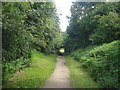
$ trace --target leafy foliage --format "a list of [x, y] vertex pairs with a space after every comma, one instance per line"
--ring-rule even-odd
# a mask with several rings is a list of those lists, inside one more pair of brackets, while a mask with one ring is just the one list
[[66, 64], [68, 67], [70, 71], [71, 81], [72, 81], [71, 84], [73, 88], [101, 88], [103, 87], [99, 86], [99, 84], [92, 79], [88, 71], [87, 73], [83, 68], [79, 67], [81, 66], [81, 62], [80, 64], [79, 61], [74, 60], [73, 58], [69, 56], [65, 56], [66, 60]]
[[[92, 3], [86, 2], [74, 2], [71, 8], [71, 12], [72, 14], [70, 18], [70, 23], [67, 29], [67, 31], [68, 37], [66, 38], [65, 47], [66, 51], [69, 52], [76, 50], [79, 48], [86, 47], [90, 45], [96, 45], [106, 43], [108, 43], [115, 40], [119, 40], [120, 33], [120, 22], [119, 24], [120, 19], [119, 8], [120, 4], [119, 2], [113, 3], [114, 2], [106, 3], [101, 3], [97, 2]], [[71, 43], [75, 42], [74, 43], [74, 44]]]
[[55, 6], [53, 2], [33, 2], [35, 3], [29, 2], [3, 2], [2, 11], [3, 12], [2, 15], [3, 21], [2, 19], [3, 25], [2, 30], [2, 34], [3, 48], [2, 46], [3, 55], [2, 60], [3, 58], [3, 82], [7, 80], [9, 77], [8, 78], [6, 77], [10, 74], [12, 74], [19, 70], [29, 66], [31, 63], [31, 51], [34, 49], [38, 50], [38, 51], [46, 54], [57, 53], [57, 48], [59, 48], [61, 43], [58, 43], [60, 40], [57, 39], [62, 36], [60, 36], [61, 33], [59, 27], [59, 20], [57, 15]]
[[93, 47], [90, 49], [91, 48], [85, 49], [80, 49], [77, 51], [75, 51], [71, 54], [73, 58], [79, 60], [83, 68], [87, 70], [91, 75], [95, 81], [96, 81], [104, 87], [115, 88], [119, 88], [118, 75], [119, 70], [120, 72], [119, 65], [120, 65], [119, 60], [119, 52], [118, 54], [119, 49], [120, 41], [114, 41], [108, 44], [104, 44], [101, 46], [97, 46]]
[[70, 22], [69, 20], [69, 25], [67, 29], [67, 33], [68, 35], [65, 41], [64, 47], [67, 54], [71, 54], [72, 57], [74, 57], [74, 59], [80, 61], [81, 64], [82, 62], [82, 67], [88, 71], [89, 72], [90, 72], [93, 79], [99, 83], [104, 87], [117, 88], [119, 87], [118, 76], [119, 71], [118, 67], [120, 64], [118, 61], [118, 57], [119, 55], [118, 53], [120, 41], [119, 35], [120, 37], [120, 2], [101, 2], [103, 3], [97, 2], [74, 2], [71, 8], [71, 12], [72, 14], [70, 18], [69, 16]]
[[18, 72], [14, 74], [12, 78], [11, 78], [7, 80], [9, 81], [4, 84], [3, 83], [3, 87], [2, 85], [3, 89], [6, 88], [23, 88], [21, 89], [26, 88], [42, 88], [46, 80], [50, 77], [53, 72], [55, 68], [56, 59], [56, 55], [47, 55], [39, 52], [35, 50], [32, 51], [32, 57], [31, 55], [32, 62], [31, 67], [25, 68], [23, 69], [25, 70], [18, 71]]

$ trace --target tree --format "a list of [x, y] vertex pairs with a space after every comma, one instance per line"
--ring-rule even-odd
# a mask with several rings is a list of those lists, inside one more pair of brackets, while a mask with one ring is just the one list
[[[57, 47], [59, 47], [61, 43], [57, 43], [59, 42], [57, 41], [60, 36], [61, 39], [58, 18], [57, 13], [56, 15], [56, 10], [54, 2], [37, 2], [33, 3], [29, 2], [4, 2], [3, 4], [2, 13], [3, 22], [2, 33], [3, 48], [2, 46], [3, 55], [2, 60], [3, 58], [3, 81], [5, 81], [9, 78], [8, 77], [6, 78], [5, 79], [6, 75], [11, 74], [30, 65], [31, 57], [31, 51], [34, 49], [46, 54], [57, 53]], [[62, 41], [60, 40], [59, 40], [60, 42]]]
[[[102, 3], [98, 2], [94, 3], [86, 2], [74, 2], [71, 8], [71, 12], [72, 14], [70, 18], [69, 27], [68, 25], [67, 31], [68, 37], [66, 39], [65, 47], [66, 51], [71, 52], [69, 51], [77, 50], [75, 49], [86, 47], [93, 44], [101, 44], [109, 42], [116, 40], [118, 40], [119, 32], [120, 29], [119, 24], [120, 26], [119, 19], [119, 5], [120, 3], [116, 2], [105, 3], [105, 2]], [[113, 37], [110, 36], [112, 35]], [[72, 43], [73, 42], [75, 43]], [[73, 45], [70, 45], [71, 44]]]

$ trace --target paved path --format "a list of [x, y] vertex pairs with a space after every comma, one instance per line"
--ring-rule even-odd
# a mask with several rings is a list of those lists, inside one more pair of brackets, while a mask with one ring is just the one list
[[51, 77], [46, 81], [44, 88], [70, 88], [70, 81], [69, 78], [70, 80], [69, 71], [65, 64], [65, 60], [63, 56], [58, 56], [57, 59], [56, 68], [53, 73]]

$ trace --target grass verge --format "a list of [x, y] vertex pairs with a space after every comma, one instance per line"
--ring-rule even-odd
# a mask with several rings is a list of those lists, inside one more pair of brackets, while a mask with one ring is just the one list
[[119, 52], [120, 48], [119, 46], [120, 44], [120, 40], [115, 40], [117, 41], [114, 41], [110, 43], [105, 43], [101, 45], [97, 46], [89, 46], [85, 48], [81, 48], [71, 53], [71, 55], [74, 59], [75, 60], [79, 61], [81, 65], [80, 64], [81, 68], [82, 68], [87, 72], [89, 72], [89, 74], [92, 78], [95, 81], [101, 86], [104, 88], [120, 88], [119, 78], [119, 74], [118, 76], [120, 70], [119, 66], [120, 66], [119, 58], [120, 54]]
[[100, 88], [94, 80], [92, 80], [92, 79], [89, 75], [89, 73], [85, 72], [81, 67], [80, 69], [80, 65], [79, 61], [73, 60], [74, 59], [69, 56], [65, 56], [66, 60], [66, 63], [70, 71], [71, 80], [71, 84], [73, 88]]
[[8, 81], [4, 86], [3, 84], [3, 88], [39, 88], [43, 87], [44, 84], [46, 80], [50, 77], [56, 66], [55, 67], [56, 59], [56, 55], [45, 55], [40, 53], [36, 51], [33, 51], [32, 54], [32, 63], [30, 67], [26, 68], [25, 69], [21, 71], [16, 73], [13, 77], [8, 80]]

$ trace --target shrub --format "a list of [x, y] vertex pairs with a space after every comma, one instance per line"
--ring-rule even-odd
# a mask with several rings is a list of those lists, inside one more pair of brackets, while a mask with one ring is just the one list
[[119, 69], [120, 64], [118, 60], [119, 58], [119, 52], [118, 54], [119, 49], [120, 41], [116, 40], [118, 41], [112, 41], [114, 42], [104, 44], [100, 46], [98, 46], [88, 50], [87, 48], [85, 51], [81, 52], [75, 52], [79, 54], [72, 54], [73, 57], [77, 57], [74, 55], [79, 55], [80, 58], [79, 59], [81, 63], [81, 66], [89, 72], [90, 72], [90, 74], [93, 78], [93, 79], [99, 83], [104, 87], [115, 88], [120, 88], [118, 80], [118, 72], [120, 72], [120, 67]]
[[96, 46], [90, 46], [86, 48], [83, 48], [76, 50], [71, 53], [71, 56], [74, 57], [75, 60], [79, 61], [82, 56], [83, 56], [89, 51]]

